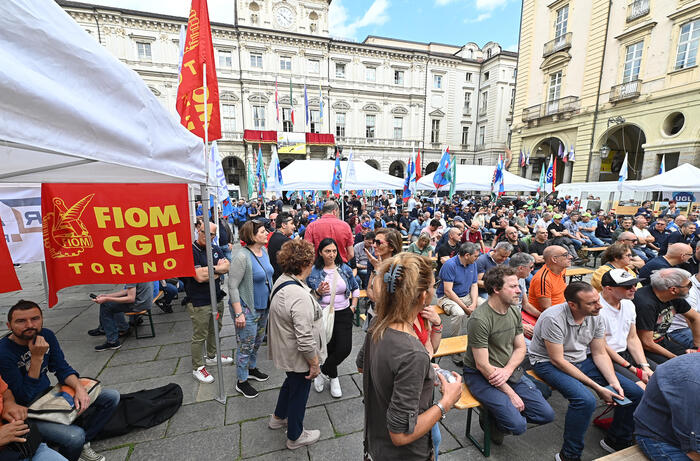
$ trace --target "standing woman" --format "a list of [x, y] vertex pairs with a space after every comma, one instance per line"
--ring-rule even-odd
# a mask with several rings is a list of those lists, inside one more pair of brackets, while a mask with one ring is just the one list
[[461, 394], [461, 376], [453, 372], [454, 383], [448, 383], [443, 375], [438, 375], [442, 396], [438, 403], [433, 403], [433, 390], [436, 374], [430, 363], [430, 356], [414, 329], [414, 322], [432, 298], [433, 274], [432, 265], [428, 259], [411, 253], [402, 253], [381, 263], [375, 278], [376, 316], [356, 363], [363, 372], [363, 387], [365, 414], [365, 453], [375, 460], [425, 461], [433, 459], [433, 447], [430, 434], [432, 429], [446, 414], [459, 399]]
[[269, 311], [269, 297], [273, 283], [273, 275], [274, 271], [265, 248], [268, 233], [263, 223], [257, 219], [245, 223], [241, 228], [240, 237], [245, 246], [234, 255], [229, 272], [229, 306], [236, 330], [238, 343], [237, 356], [237, 381], [235, 389], [247, 398], [256, 398], [259, 392], [248, 382], [249, 378], [259, 381], [265, 381], [270, 377], [257, 368], [257, 353], [265, 335]]
[[[388, 259], [402, 251], [402, 238], [400, 233], [394, 229], [380, 228], [375, 231], [375, 254], [372, 255], [365, 249], [368, 259], [368, 270], [370, 274], [367, 287], [367, 295], [371, 302], [375, 303], [374, 284], [375, 268], [384, 260]], [[374, 309], [370, 304], [365, 322], [363, 327], [366, 331], [374, 314]]]
[[359, 297], [359, 286], [349, 266], [343, 262], [339, 254], [335, 240], [331, 238], [325, 238], [319, 243], [317, 256], [312, 270], [308, 278], [308, 285], [320, 295], [320, 304], [323, 309], [334, 308], [334, 317], [333, 334], [327, 345], [328, 356], [321, 367], [322, 374], [315, 378], [314, 387], [317, 392], [323, 392], [325, 380], [330, 378], [330, 394], [337, 399], [343, 396], [338, 377], [338, 367], [350, 354], [352, 347], [352, 321]]
[[270, 356], [276, 367], [286, 372], [287, 376], [280, 390], [275, 410], [268, 423], [268, 427], [273, 430], [287, 427], [287, 447], [292, 450], [314, 443], [320, 438], [320, 430], [305, 430], [303, 424], [311, 381], [320, 374], [320, 363], [326, 358], [326, 343], [321, 308], [305, 281], [311, 272], [314, 260], [314, 245], [301, 239], [285, 242], [276, 257], [283, 273], [274, 284], [271, 302], [269, 330], [268, 334]]

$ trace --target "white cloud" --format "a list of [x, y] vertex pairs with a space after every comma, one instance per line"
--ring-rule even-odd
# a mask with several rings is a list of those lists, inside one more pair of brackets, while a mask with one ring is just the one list
[[483, 14], [479, 14], [476, 18], [468, 18], [463, 21], [466, 23], [476, 23], [481, 22], [490, 18], [491, 18], [491, 13], [481, 13]]
[[348, 14], [347, 8], [342, 4], [342, 0], [338, 0], [331, 3], [329, 11], [329, 31], [331, 35], [356, 39], [358, 29], [373, 25], [381, 25], [391, 20], [387, 12], [390, 5], [388, 0], [375, 0], [361, 18], [350, 21]]
[[516, 43], [505, 48], [506, 51], [517, 52], [518, 50], [518, 44]]
[[505, 6], [508, 0], [477, 0], [475, 5], [478, 10], [484, 10], [491, 11], [499, 7]]
[[435, 0], [435, 5], [438, 6], [445, 6], [457, 0]]

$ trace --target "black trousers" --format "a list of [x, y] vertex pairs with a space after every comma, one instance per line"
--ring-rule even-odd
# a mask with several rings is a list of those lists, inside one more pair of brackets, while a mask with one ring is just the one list
[[321, 371], [330, 378], [334, 378], [338, 377], [338, 366], [350, 355], [352, 347], [352, 328], [353, 314], [351, 308], [347, 308], [335, 312], [335, 317], [331, 341], [327, 345], [327, 350], [328, 354], [327, 358], [321, 367]]
[[288, 439], [293, 441], [298, 439], [301, 435], [303, 431], [303, 422], [310, 389], [311, 381], [305, 378], [309, 373], [286, 372], [287, 377], [281, 387], [274, 413], [275, 416], [281, 419], [288, 419], [288, 424], [287, 435]]

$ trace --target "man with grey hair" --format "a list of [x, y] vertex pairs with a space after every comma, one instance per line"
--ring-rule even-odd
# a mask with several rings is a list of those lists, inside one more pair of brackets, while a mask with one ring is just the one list
[[[657, 270], [651, 274], [651, 284], [640, 289], [636, 293], [633, 300], [636, 312], [636, 325], [639, 337], [648, 358], [657, 363], [662, 363], [678, 355], [686, 353], [695, 352], [700, 349], [700, 313], [691, 308], [686, 299], [692, 286], [691, 274], [683, 269], [673, 268]], [[680, 314], [684, 316], [693, 337], [693, 348], [688, 348], [672, 340], [667, 334], [675, 314]]]
[[337, 245], [338, 253], [344, 262], [347, 262], [354, 257], [354, 239], [349, 225], [338, 218], [340, 211], [336, 202], [332, 200], [328, 200], [324, 204], [321, 211], [322, 215], [321, 217], [308, 225], [305, 231], [304, 239], [313, 243], [316, 251], [318, 250], [318, 246], [324, 238], [330, 238], [334, 239]]
[[516, 274], [520, 290], [519, 300], [517, 306], [521, 312], [523, 331], [528, 343], [532, 335], [537, 316], [539, 316], [539, 312], [535, 307], [531, 305], [528, 299], [528, 292], [526, 278], [530, 275], [535, 263], [535, 258], [529, 254], [525, 253], [517, 253], [510, 257], [508, 265], [516, 270]]
[[510, 256], [513, 250], [513, 245], [505, 241], [498, 243], [492, 250], [485, 254], [482, 254], [476, 261], [478, 276], [479, 297], [488, 298], [484, 288], [483, 279], [484, 273], [491, 268], [503, 264], [507, 263]]
[[478, 277], [475, 262], [479, 254], [479, 247], [472, 243], [464, 243], [459, 248], [457, 254], [444, 263], [439, 273], [439, 282], [436, 292], [438, 299], [438, 305], [446, 312], [441, 316], [443, 324], [442, 338], [466, 334], [466, 325], [468, 317], [479, 304], [477, 283]]

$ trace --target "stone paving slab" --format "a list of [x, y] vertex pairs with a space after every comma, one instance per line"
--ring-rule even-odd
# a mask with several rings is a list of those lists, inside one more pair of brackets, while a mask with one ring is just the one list
[[239, 438], [239, 428], [234, 425], [209, 430], [194, 432], [182, 435], [136, 444], [128, 461], [178, 460], [185, 460], [204, 459], [208, 461], [228, 461], [237, 459], [240, 451]]
[[157, 361], [150, 363], [138, 363], [113, 367], [107, 367], [98, 377], [103, 381], [111, 383], [130, 382], [139, 381], [145, 379], [165, 376], [174, 374], [178, 359], [167, 359], [165, 360]]
[[154, 346], [143, 348], [124, 350], [118, 350], [111, 358], [108, 363], [108, 366], [112, 367], [122, 365], [127, 365], [145, 362], [150, 362], [155, 360], [161, 347]]
[[224, 425], [225, 407], [218, 402], [209, 400], [211, 401], [199, 402], [184, 406], [171, 418], [167, 430], [167, 436], [169, 437], [205, 429], [220, 427]]

